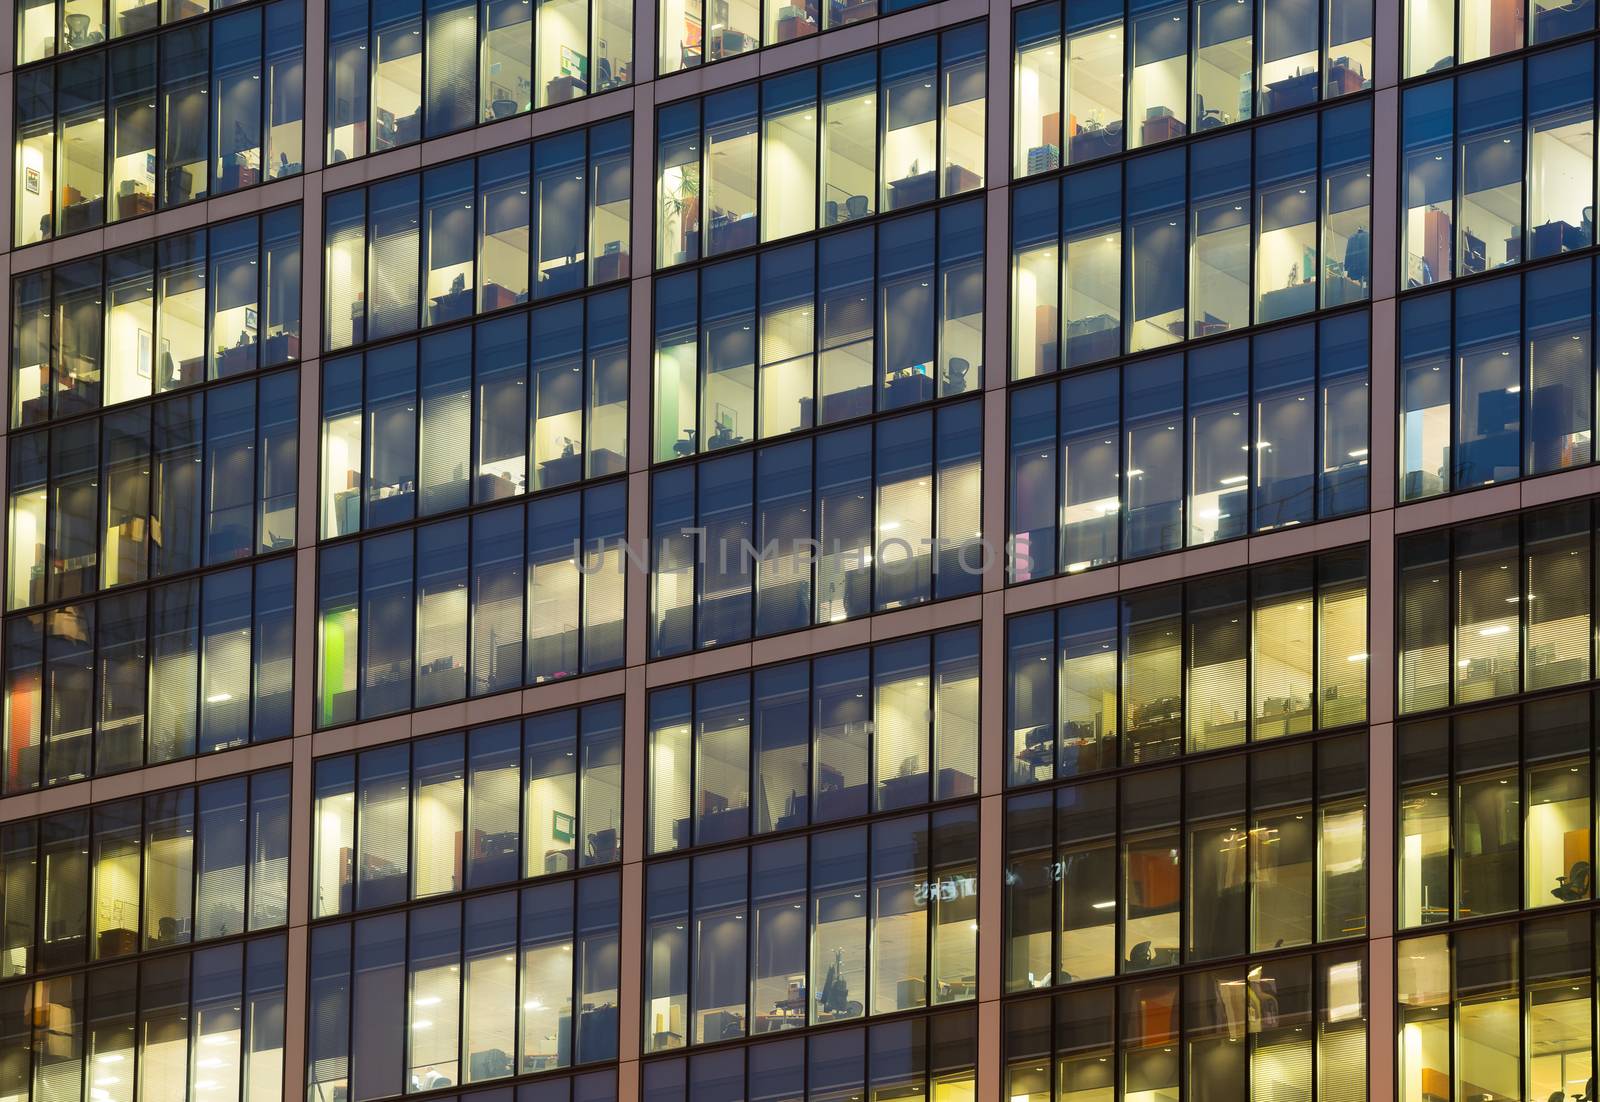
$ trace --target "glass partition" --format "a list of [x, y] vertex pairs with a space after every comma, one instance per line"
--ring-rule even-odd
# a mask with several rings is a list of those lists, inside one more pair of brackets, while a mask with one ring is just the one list
[[625, 471], [627, 447], [628, 292], [616, 290], [450, 331], [325, 362], [323, 373], [321, 534], [326, 539], [457, 509], [468, 504], [539, 492]]
[[1588, 823], [1592, 815], [1589, 782], [1593, 744], [1590, 693], [1578, 693], [1403, 725], [1399, 732], [1400, 855], [1397, 876], [1399, 922], [1405, 928], [1584, 901], [1593, 896]]
[[[13, 243], [19, 247], [300, 173], [303, 120], [304, 10], [299, 5], [281, 2], [237, 12], [22, 72], [17, 79]], [[62, 17], [69, 49], [103, 40], [104, 15], [90, 16], [85, 0], [61, 0], [70, 10]], [[23, 10], [19, 19], [18, 50], [48, 57], [51, 38], [38, 35], [31, 19], [50, 6]], [[154, 26], [155, 3], [114, 14], [113, 25], [144, 11]], [[205, 10], [187, 0], [188, 9]]]
[[978, 635], [970, 627], [836, 654], [811, 661], [759, 668], [756, 672], [655, 691], [650, 699], [649, 852], [661, 853], [838, 819], [970, 796], [977, 792]]
[[1585, 465], [1592, 463], [1593, 325], [1593, 275], [1589, 261], [1562, 264], [1404, 301], [1400, 317], [1400, 499], [1413, 500]]
[[5, 952], [0, 976], [10, 978], [275, 928], [287, 922], [290, 773], [284, 768], [33, 819], [14, 820], [0, 830], [0, 864], [9, 897], [39, 901], [42, 918], [30, 908], [8, 906]]
[[1358, 734], [1071, 786], [1011, 798], [1006, 810], [1007, 991], [1028, 990], [1365, 935], [1367, 928], [1367, 736]]
[[[1006, 1004], [1003, 1021], [1005, 1088], [1012, 1099], [1039, 1102], [1053, 1097], [1073, 1102], [1161, 1097], [1253, 1099], [1262, 1102], [1287, 1092], [1315, 1102], [1337, 1102], [1365, 1096], [1368, 1088], [1368, 963], [1364, 951], [1340, 950], [1194, 972], [1180, 977], [1137, 980], [1110, 987], [1067, 992]], [[1419, 1102], [1434, 1095], [1409, 1095], [1405, 1102]], [[1380, 1077], [1390, 1072], [1382, 1066], [1371, 1071]]]
[[[283, 934], [0, 987], [0, 1058], [15, 1089], [6, 1096], [19, 1102], [109, 1097], [115, 1099], [199, 1096], [204, 1082], [259, 1100], [283, 1097], [287, 953]], [[193, 1095], [187, 1088], [191, 1063], [211, 1078], [195, 1080]], [[90, 1074], [103, 1086], [82, 1087]]]
[[[764, 242], [980, 189], [985, 177], [985, 37], [982, 25], [973, 24], [881, 49], [664, 107], [658, 112], [656, 262], [660, 268], [747, 248]], [[733, 34], [719, 27], [712, 34]]]
[[1016, 189], [1012, 197], [1011, 329], [1012, 379], [1021, 379], [1365, 300], [1370, 294], [1370, 218], [1371, 106], [1356, 102], [1130, 159]]
[[[493, 1081], [617, 1058], [620, 909], [618, 874], [606, 873], [313, 927], [309, 936], [311, 1057], [303, 1064], [308, 1097], [379, 1097]], [[614, 1072], [571, 1080], [591, 1102], [608, 1095], [588, 1092], [590, 1085], [615, 1089]], [[547, 1085], [565, 1089], [565, 1080]]]
[[661, 279], [656, 284], [654, 461], [663, 462], [976, 390], [981, 386], [983, 365], [983, 207], [974, 201], [870, 226]]
[[[1362, 311], [1207, 347], [1201, 351], [1072, 374], [1058, 382], [1014, 392], [1011, 413], [1010, 575], [1016, 583], [1285, 527], [1362, 510], [1367, 506], [1368, 316]], [[1186, 377], [1188, 402], [1181, 402]]]
[[316, 723], [325, 727], [610, 668], [622, 663], [626, 501], [625, 484], [613, 483], [520, 505], [334, 545], [320, 551]]
[[1203, 132], [1371, 88], [1373, 72], [1371, 0], [1262, 0], [1256, 11], [1231, 0], [1195, 0], [1191, 3], [1125, 3], [1115, 0], [1067, 7], [1056, 1], [1022, 8], [1015, 14], [1012, 177], [1030, 176], [1198, 132]]
[[20, 428], [296, 360], [299, 356], [301, 208], [293, 206], [77, 261], [27, 272], [12, 279], [11, 427]]
[[328, 14], [326, 156], [329, 163], [337, 163], [628, 85], [632, 78], [633, 36], [631, 7], [622, 0], [544, 0], [533, 6], [512, 0], [484, 0], [477, 4], [455, 0], [414, 0], [386, 6], [364, 0], [330, 0]]
[[84, 597], [101, 590], [289, 548], [295, 539], [298, 393], [295, 374], [277, 373], [95, 418], [10, 438], [7, 610]]
[[287, 557], [178, 582], [65, 604], [6, 620], [4, 739], [9, 750], [0, 783], [9, 794], [289, 735], [292, 693], [294, 562]]
[[329, 196], [323, 245], [325, 348], [335, 350], [529, 302], [559, 295], [627, 277], [630, 205], [631, 122], [621, 119], [535, 142]]
[[[1401, 1043], [1397, 1046], [1399, 1098], [1404, 1102], [1467, 1096], [1470, 1092], [1517, 1090], [1522, 1082], [1533, 1098], [1583, 1088], [1594, 1075], [1592, 922], [1588, 914], [1575, 914], [1409, 939], [1398, 944], [1397, 1009]], [[1501, 1025], [1502, 1008], [1520, 1015], [1527, 1028], [1506, 1031]], [[1452, 1034], [1460, 1048], [1454, 1065], [1449, 1058]]]
[[978, 590], [985, 557], [980, 546], [981, 421], [979, 407], [970, 401], [677, 467], [653, 475], [650, 655], [660, 657], [974, 592]]
[[[965, 806], [814, 835], [650, 865], [646, 872], [644, 1046], [649, 1053], [976, 998], [976, 808]], [[745, 977], [747, 959], [760, 975]]]
[[1209, 579], [1065, 605], [1058, 609], [1012, 617], [1008, 624], [1008, 708], [1011, 743], [1010, 786], [1023, 786], [1088, 772], [1159, 760], [1364, 722], [1367, 714], [1367, 588], [1365, 551], [1355, 547]]
[[1585, 44], [1547, 52], [1526, 63], [1518, 61], [1406, 89], [1402, 106], [1405, 157], [1403, 287], [1416, 287], [1588, 247], [1593, 242], [1595, 73], [1594, 46]]
[[[651, 1061], [641, 1068], [641, 1097], [647, 1102], [710, 1102], [746, 1088], [751, 1099], [808, 1098], [821, 1102], [864, 1094], [870, 1084], [874, 1093], [886, 1099], [930, 1097], [946, 1101], [973, 1098], [976, 1081], [977, 1020], [971, 1010], [839, 1030]], [[796, 1085], [803, 1080], [810, 1085], [804, 1092]]]
[[1592, 677], [1591, 501], [1579, 500], [1550, 508], [1401, 538], [1397, 549], [1399, 578], [1397, 647], [1400, 712], [1413, 713], [1587, 681]]
[[615, 863], [620, 857], [622, 705], [615, 700], [407, 743], [318, 760], [315, 767], [315, 836], [313, 844], [313, 917], [327, 917], [403, 901]]
[[1519, 50], [1525, 45], [1545, 43], [1595, 30], [1594, 13], [1584, 5], [1538, 1], [1494, 4], [1485, 0], [1407, 0], [1404, 8], [1403, 77], [1410, 77], [1439, 72], [1463, 64]]

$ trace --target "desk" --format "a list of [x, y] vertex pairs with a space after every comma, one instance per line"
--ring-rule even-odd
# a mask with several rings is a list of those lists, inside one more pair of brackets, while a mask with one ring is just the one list
[[947, 767], [938, 770], [935, 798], [941, 800], [976, 794], [976, 781], [970, 774]]
[[1074, 163], [1106, 156], [1121, 152], [1122, 148], [1122, 127], [1119, 123], [1107, 127], [1081, 130], [1069, 138], [1069, 161]]
[[1563, 221], [1552, 221], [1533, 228], [1533, 256], [1538, 257], [1554, 255], [1567, 251], [1586, 247], [1589, 243], [1584, 230]]
[[830, 0], [829, 7], [830, 19], [828, 24], [829, 28], [874, 18], [878, 15], [877, 0]]
[[203, 380], [205, 368], [205, 357], [197, 357], [173, 363], [169, 357], [165, 357], [163, 362], [160, 366], [159, 381], [162, 389], [169, 389], [178, 386], [192, 385]]
[[1318, 74], [1314, 69], [1268, 84], [1263, 91], [1263, 113], [1283, 111], [1315, 102], [1318, 98], [1319, 84]]
[[230, 191], [256, 185], [260, 182], [260, 171], [258, 167], [251, 165], [239, 163], [235, 161], [224, 166], [221, 179], [221, 190]]
[[945, 170], [945, 195], [953, 195], [977, 189], [982, 186], [982, 177], [964, 166], [952, 164], [947, 166]]
[[1261, 296], [1257, 321], [1262, 322], [1286, 318], [1309, 312], [1316, 307], [1316, 282], [1305, 282], [1266, 292]]
[[129, 193], [117, 195], [117, 218], [120, 220], [151, 213], [155, 210], [155, 203], [153, 194], [143, 191], [136, 191]]
[[620, 473], [626, 469], [626, 457], [614, 450], [605, 448], [593, 448], [589, 453], [589, 468], [591, 477], [599, 477], [609, 474]]
[[583, 457], [581, 453], [570, 453], [538, 463], [539, 480], [537, 488], [542, 489], [582, 480]]
[[1542, 9], [1534, 4], [1532, 11], [1536, 29], [1532, 39], [1538, 42], [1545, 42], [1594, 29], [1594, 0], [1577, 0], [1577, 2]]
[[125, 10], [117, 15], [119, 36], [125, 36], [153, 29], [158, 25], [158, 3], [150, 2]]
[[102, 930], [98, 936], [96, 959], [100, 960], [137, 953], [139, 948], [137, 931], [125, 928]]
[[756, 217], [752, 214], [736, 218], [720, 217], [714, 214], [709, 226], [708, 254], [716, 254], [754, 246], [757, 242]]
[[385, 122], [381, 112], [378, 120], [377, 131], [374, 137], [375, 148], [380, 150], [417, 141], [420, 137], [420, 108], [408, 115]]
[[594, 257], [591, 284], [597, 285], [603, 283], [627, 278], [629, 274], [628, 254], [619, 248], [615, 251], [602, 252], [599, 256]]
[[[863, 386], [831, 394], [822, 394], [822, 416], [821, 423], [825, 424], [870, 415], [873, 410], [873, 387]], [[808, 405], [811, 399], [801, 399], [802, 423], [809, 423], [810, 411]]]
[[898, 408], [931, 400], [934, 396], [934, 382], [931, 376], [914, 368], [902, 371], [891, 377], [887, 382], [885, 408]]
[[936, 183], [936, 173], [931, 170], [891, 181], [888, 186], [888, 209], [893, 210], [932, 201], [937, 198]]
[[59, 232], [65, 234], [100, 226], [103, 222], [104, 202], [102, 197], [89, 200], [79, 200], [63, 207], [61, 214]]
[[[418, 700], [440, 703], [464, 699], [466, 693], [466, 666], [456, 663], [452, 658], [441, 658], [421, 666], [418, 672]], [[376, 526], [387, 521], [374, 519], [372, 523]]]
[[487, 501], [498, 500], [520, 494], [522, 489], [517, 483], [501, 475], [492, 473], [482, 473], [477, 476], [477, 501]]
[[1170, 113], [1147, 117], [1141, 124], [1141, 144], [1146, 146], [1181, 137], [1186, 133], [1186, 125]]
[[1329, 275], [1325, 273], [1324, 282], [1324, 306], [1331, 307], [1367, 300], [1368, 295], [1366, 285], [1343, 275]]
[[221, 378], [253, 371], [256, 366], [257, 344], [252, 340], [244, 344], [220, 350], [217, 357], [217, 376]]
[[470, 316], [472, 312], [472, 301], [473, 295], [471, 289], [463, 289], [432, 297], [431, 302], [430, 324], [437, 324]]
[[913, 806], [929, 802], [929, 776], [924, 771], [886, 778], [879, 781], [879, 809], [889, 809]]
[[1068, 322], [1066, 338], [1068, 366], [1088, 363], [1116, 356], [1119, 352], [1120, 338], [1120, 328], [1109, 315], [1102, 314]]
[[1327, 87], [1328, 95], [1335, 96], [1361, 91], [1369, 85], [1366, 78], [1360, 70], [1346, 58], [1334, 59], [1330, 67]]
[[569, 75], [563, 75], [551, 79], [546, 86], [546, 104], [553, 104], [580, 98], [587, 93], [587, 83], [580, 78]]
[[481, 309], [485, 312], [509, 307], [520, 304], [526, 301], [526, 293], [519, 294], [493, 282], [488, 282], [483, 285], [482, 294], [483, 301]]
[[778, 42], [790, 41], [813, 34], [817, 30], [815, 14], [811, 11], [785, 4], [780, 10], [777, 25], [775, 39]]
[[849, 786], [819, 791], [815, 794], [816, 821], [820, 821], [854, 817], [865, 814], [869, 809], [867, 786], [863, 783]]
[[299, 333], [281, 333], [267, 337], [262, 345], [262, 362], [268, 365], [299, 359]]
[[569, 260], [546, 268], [541, 268], [538, 274], [539, 284], [538, 293], [542, 298], [583, 288], [586, 271], [586, 262], [581, 260]]

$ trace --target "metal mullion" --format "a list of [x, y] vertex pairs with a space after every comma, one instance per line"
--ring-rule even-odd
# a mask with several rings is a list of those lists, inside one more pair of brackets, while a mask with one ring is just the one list
[[[767, 244], [762, 223], [762, 213], [764, 209], [765, 145], [765, 81], [752, 84], [755, 95], [755, 114], [754, 131], [756, 151], [755, 178], [755, 212], [757, 242], [755, 248], [759, 249]], [[760, 332], [758, 327], [754, 332], [756, 352], [756, 411], [760, 411]], [[759, 273], [755, 285], [756, 314], [759, 319], [761, 303]], [[764, 11], [758, 11], [758, 23], [757, 30], [758, 42], [764, 30]], [[757, 423], [757, 436], [759, 437], [759, 417]], [[709, 142], [705, 153], [709, 158]], [[759, 254], [752, 254], [753, 258], [759, 259]], [[758, 10], [765, 5], [757, 4]]]
[[[824, 138], [826, 126], [824, 114], [827, 103], [823, 76], [826, 65], [820, 63], [813, 66], [814, 113], [816, 121], [814, 129], [813, 158], [814, 189], [811, 215], [812, 231], [833, 228], [824, 224], [826, 208], [826, 169], [824, 153]], [[817, 311], [816, 326], [819, 337], [822, 332], [820, 306]], [[820, 409], [816, 409], [813, 416], [815, 421]], [[816, 277], [820, 285], [820, 271]]]
[[[1451, 67], [1458, 67], [1461, 63], [1461, 46], [1462, 0], [1450, 0], [1452, 23], [1452, 53], [1450, 59]], [[1452, 225], [1452, 246], [1454, 243], [1454, 225]], [[1454, 251], [1452, 247], [1452, 270], [1454, 266], [1453, 255]], [[1404, 53], [1404, 39], [1402, 39], [1402, 53]], [[1409, 8], [1409, 0], [1404, 6]], [[1418, 19], [1420, 25], [1424, 20]]]
[[[928, 440], [930, 461], [929, 468], [930, 526], [933, 530], [934, 543], [930, 549], [930, 568], [928, 589], [924, 604], [937, 600], [938, 519], [942, 495], [939, 486], [939, 476], [943, 468], [938, 443], [939, 412], [936, 407], [926, 409], [929, 434]], [[915, 549], [911, 547], [908, 557], [910, 567], [915, 568]], [[934, 362], [934, 385], [937, 390], [937, 350]], [[878, 554], [874, 553], [874, 568], [878, 565]], [[935, 288], [935, 304], [938, 305], [937, 292]], [[878, 529], [874, 526], [874, 540]]]
[[[468, 1018], [466, 1011], [467, 961], [465, 903], [457, 899], [454, 903], [457, 919], [457, 1005], [456, 1051], [457, 1065], [456, 1080], [461, 1080], [468, 1069], [461, 1066], [467, 1062], [467, 1038], [466, 1033]], [[576, 973], [576, 962], [574, 962], [574, 976]], [[411, 1031], [407, 1030], [408, 1038]]]
[[[581, 392], [579, 398], [578, 446], [581, 459], [578, 484], [582, 485], [590, 479], [591, 460], [589, 434], [592, 405], [591, 398], [594, 387], [591, 350], [589, 338], [590, 307], [588, 295], [576, 300], [580, 317], [581, 331], [579, 341], [581, 358], [579, 368]], [[589, 239], [589, 227], [585, 228], [586, 272], [593, 267], [594, 259]], [[535, 388], [532, 379], [533, 346], [530, 311], [529, 361], [530, 365], [530, 392]], [[534, 455], [530, 453], [529, 462], [528, 494], [533, 493], [531, 476]], [[419, 437], [422, 423], [419, 415], [418, 422]], [[535, 398], [531, 392], [529, 396], [530, 406]], [[419, 446], [418, 463], [420, 469], [421, 455]], [[631, 302], [628, 322], [631, 327]], [[592, 162], [592, 157], [590, 162], [586, 162], [586, 172]], [[585, 185], [592, 188], [594, 182], [590, 181]], [[586, 276], [585, 285], [586, 289], [590, 281]], [[419, 376], [419, 406], [421, 388]], [[533, 420], [530, 409], [530, 428]], [[477, 273], [476, 278], [481, 279], [481, 273]], [[586, 214], [593, 215], [586, 209]]]
[[[1187, 44], [1184, 62], [1185, 98], [1183, 104], [1184, 129], [1181, 137], [1186, 138], [1198, 132], [1200, 122], [1195, 116], [1195, 69], [1198, 63], [1199, 41], [1199, 0], [1182, 0], [1183, 15]], [[1189, 190], [1189, 181], [1186, 157], [1185, 186], [1186, 197]], [[1186, 248], [1185, 265], [1188, 266], [1190, 249]], [[1126, 74], [1131, 93], [1131, 69]], [[1187, 322], [1188, 294], [1185, 298], [1185, 317]], [[1185, 339], [1189, 339], [1187, 323], [1185, 329]], [[1124, 134], [1127, 129], [1127, 119], [1125, 115]], [[1252, 107], [1254, 97], [1252, 87]]]
[[753, 846], [747, 845], [742, 848], [745, 859], [745, 915], [744, 928], [745, 932], [744, 959], [746, 963], [746, 975], [743, 987], [746, 1013], [743, 1040], [754, 1036], [755, 1004], [753, 996], [753, 985], [755, 977], [754, 946], [751, 931], [755, 926], [754, 915]]
[[[248, 982], [250, 949], [252, 942], [247, 941], [241, 944], [239, 986], [239, 1042], [236, 1050], [237, 1066], [235, 1071], [238, 1099], [245, 1099], [249, 1097], [247, 1086], [247, 1073], [249, 1065], [246, 1031], [244, 1027], [247, 1015], [246, 1008], [249, 1004], [250, 991]], [[248, 926], [248, 913], [247, 909], [244, 924]], [[286, 945], [286, 976], [287, 980], [287, 949]]]
[[[468, 586], [468, 595], [465, 619], [466, 650], [464, 666], [466, 674], [462, 700], [471, 699], [474, 669], [472, 639], [477, 619], [477, 602], [473, 597], [471, 585], [475, 563], [472, 535], [474, 515], [460, 517], [466, 553], [466, 574]], [[414, 709], [420, 681], [420, 664], [417, 659], [421, 632], [421, 565], [416, 556], [421, 527], [412, 530], [413, 562], [413, 636], [411, 647], [413, 670], [410, 691]], [[463, 744], [463, 771], [464, 807], [467, 750], [465, 738]], [[526, 657], [525, 652], [523, 657], [524, 675], [518, 679], [518, 688], [525, 679]], [[465, 838], [462, 851], [465, 856]], [[522, 588], [526, 589], [526, 577]]]
[[[1525, 572], [1529, 564], [1526, 524], [1521, 514], [1511, 518], [1516, 527], [1517, 547], [1515, 564], [1518, 648], [1517, 663], [1519, 674], [1518, 681], [1521, 692], [1528, 692], [1531, 671], [1527, 662], [1530, 622], [1530, 615], [1526, 598], [1529, 580]], [[1523, 778], [1524, 742], [1519, 721], [1518, 728], [1518, 790], [1519, 802], [1523, 796], [1522, 784]], [[1524, 849], [1519, 836], [1519, 876], [1523, 871]], [[1526, 884], [1525, 879], [1519, 883], [1518, 897], [1522, 897]], [[1519, 817], [1525, 816], [1526, 806], [1524, 803]], [[1522, 711], [1518, 708], [1519, 720]]]
[[[210, 500], [210, 477], [213, 465], [210, 460], [209, 411], [210, 390], [197, 395], [200, 411], [198, 463], [202, 466], [201, 485], [195, 489], [199, 499], [198, 534], [200, 544], [198, 560], [202, 568], [209, 565], [206, 561], [209, 540]], [[188, 757], [202, 754], [205, 697], [204, 676], [207, 624], [204, 590], [208, 575], [194, 579], [197, 606], [198, 626], [195, 652], [196, 672], [193, 701], [195, 717], [193, 747]], [[207, 336], [205, 373], [209, 375], [210, 337], [208, 331]], [[209, 272], [209, 249], [206, 265]]]
[[[863, 1024], [872, 1016], [873, 1003], [878, 994], [875, 982], [874, 957], [873, 946], [877, 915], [875, 892], [877, 868], [874, 851], [873, 823], [863, 823], [858, 828], [864, 836], [865, 842], [864, 850], [867, 868], [863, 893], [864, 908], [866, 915], [863, 949], [865, 995], [861, 1017]], [[871, 770], [871, 762], [869, 756], [869, 777]], [[865, 1050], [870, 1053], [870, 1046]]]
[[193, 1076], [193, 1051], [199, 1040], [195, 1029], [198, 1024], [194, 998], [194, 951], [193, 931], [191, 927], [191, 938], [188, 949], [182, 954], [186, 959], [185, 971], [188, 989], [188, 995], [185, 1005], [189, 1027], [189, 1036], [186, 1043], [183, 1077], [185, 1081], [185, 1096], [189, 1093]]
[[[141, 1023], [143, 1011], [143, 986], [141, 982], [143, 969], [140, 964], [130, 961], [129, 966], [133, 974], [132, 993], [132, 1028], [135, 1036], [129, 1046], [128, 1058], [131, 1063], [131, 1072], [132, 1082], [137, 1086], [141, 1086], [143, 1045], [139, 1043], [139, 1027]], [[286, 1028], [284, 1038], [287, 1042], [288, 1033]], [[143, 860], [140, 864], [142, 874]]]
[[[1457, 624], [1457, 602], [1455, 598], [1455, 552], [1454, 529], [1441, 532], [1445, 545], [1446, 561], [1446, 610], [1447, 644], [1446, 695], [1447, 706], [1453, 707], [1457, 704], [1455, 687]], [[1460, 408], [1460, 396], [1457, 382], [1455, 337], [1457, 297], [1453, 289], [1448, 292], [1449, 307], [1448, 314], [1449, 380], [1451, 413], [1448, 434], [1450, 453], [1449, 487], [1447, 493], [1456, 492], [1455, 478], [1459, 452], [1457, 437], [1458, 412]]]
[[[882, 50], [874, 48], [872, 54], [874, 69], [874, 132], [871, 139], [873, 151], [873, 194], [869, 205], [873, 216], [880, 217], [885, 213], [884, 192], [886, 184], [883, 162], [884, 148], [883, 138], [887, 113], [887, 91], [885, 87], [882, 63]], [[878, 241], [874, 234], [874, 276], [878, 275]], [[878, 412], [877, 378], [874, 378], [873, 411]], [[874, 294], [873, 310], [874, 314], [874, 333], [876, 337], [876, 295]], [[875, 342], [874, 375], [878, 372]]]
[[[1060, 374], [1069, 370], [1067, 338], [1069, 324], [1067, 313], [1067, 293], [1070, 282], [1069, 261], [1070, 244], [1067, 233], [1067, 224], [1065, 176], [1051, 181], [1054, 191], [1053, 199], [1056, 210], [1055, 242], [1057, 250], [1055, 299], [1057, 321], [1054, 327], [1057, 348], [1053, 372]], [[1007, 267], [1012, 269], [1017, 262], [1017, 250], [1015, 242], [1015, 193], [1007, 196], [1006, 210], [1011, 222], [1007, 227]], [[1008, 315], [1016, 309], [1015, 296], [1008, 286]], [[1005, 384], [1013, 382], [1013, 363], [1007, 362]], [[1010, 333], [1007, 337], [1008, 361], [1015, 356]], [[987, 242], [987, 214], [985, 210], [985, 242]], [[1063, 44], [1063, 65], [1066, 64], [1065, 44]], [[1065, 98], [1067, 86], [1063, 77], [1063, 94]], [[1118, 245], [1120, 270], [1121, 241]], [[1120, 191], [1121, 172], [1119, 165], [1118, 174]], [[1063, 141], [1070, 146], [1070, 141], [1064, 136]], [[1062, 121], [1063, 133], [1066, 123]]]
[[[1125, 959], [1126, 931], [1126, 862], [1124, 850], [1124, 834], [1122, 820], [1122, 777], [1111, 777], [1113, 804], [1112, 814], [1113, 824], [1113, 847], [1115, 862], [1113, 897], [1116, 904], [1114, 911], [1116, 918], [1113, 934], [1114, 956], [1111, 978], [1116, 981], [1127, 974], [1122, 965]], [[1052, 961], [1052, 978], [1054, 978], [1054, 966], [1056, 962]], [[1113, 1009], [1115, 1014], [1115, 995]]]
[[1453, 923], [1458, 920], [1457, 909], [1457, 838], [1459, 827], [1457, 808], [1457, 780], [1455, 746], [1456, 719], [1452, 717], [1447, 723], [1446, 760], [1446, 802], [1447, 820], [1449, 824], [1448, 841], [1447, 883], [1449, 895], [1446, 904], [1446, 923]]
[[[809, 484], [809, 523], [811, 538], [819, 545], [820, 554], [810, 554], [806, 566], [809, 593], [807, 622], [804, 626], [809, 629], [820, 624], [819, 558], [827, 552], [820, 547], [822, 534], [820, 524], [821, 501], [818, 480], [817, 454], [824, 435], [820, 434], [805, 440], [810, 471]], [[814, 660], [807, 660], [808, 727], [808, 791], [807, 826], [814, 822], [815, 787], [813, 783], [816, 755], [816, 726], [812, 694], [814, 690]], [[819, 327], [821, 311], [820, 305], [816, 311]]]
[[[698, 817], [695, 798], [698, 792], [699, 730], [698, 683], [691, 682], [687, 686], [689, 700], [688, 719], [689, 795], [688, 834], [687, 843], [680, 849], [675, 848], [676, 853], [694, 849], [698, 840]], [[691, 865], [689, 875], [690, 921], [693, 916], [693, 869]], [[686, 1026], [686, 1031], [692, 1032], [692, 1019]], [[692, 936], [693, 931], [686, 926], [686, 930]], [[690, 970], [692, 981], [692, 966]]]
[[190, 813], [193, 819], [193, 825], [190, 836], [190, 890], [189, 911], [190, 931], [186, 949], [191, 956], [191, 983], [192, 979], [192, 956], [200, 940], [197, 927], [197, 919], [200, 901], [201, 873], [199, 855], [202, 829], [199, 807], [199, 785], [188, 786]]

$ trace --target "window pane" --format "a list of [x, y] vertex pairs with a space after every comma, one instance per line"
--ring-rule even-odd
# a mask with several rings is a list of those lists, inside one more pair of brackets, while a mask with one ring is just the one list
[[863, 1016], [866, 987], [867, 910], [865, 903], [867, 853], [865, 828], [815, 836], [811, 855], [812, 917], [811, 980], [813, 1023]]

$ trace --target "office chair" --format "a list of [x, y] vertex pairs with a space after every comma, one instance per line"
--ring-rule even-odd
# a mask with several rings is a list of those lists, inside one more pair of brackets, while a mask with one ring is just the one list
[[1592, 869], [1589, 862], [1580, 860], [1574, 863], [1567, 876], [1558, 876], [1558, 886], [1551, 890], [1551, 894], [1560, 901], [1569, 902], [1587, 898], [1591, 891]]
[[965, 380], [970, 368], [969, 362], [965, 358], [952, 357], [946, 370], [946, 385], [948, 394], [956, 394], [963, 393], [966, 388]]

